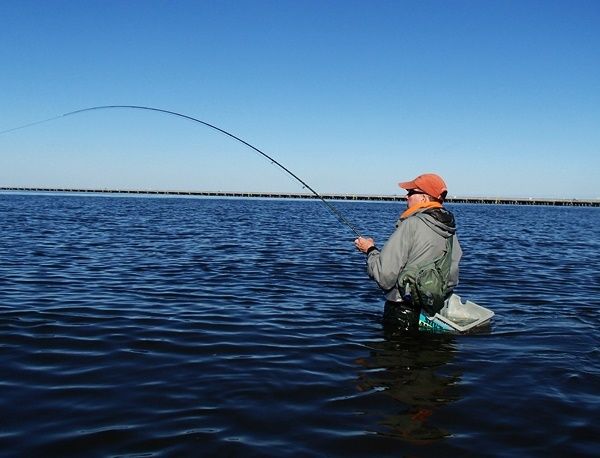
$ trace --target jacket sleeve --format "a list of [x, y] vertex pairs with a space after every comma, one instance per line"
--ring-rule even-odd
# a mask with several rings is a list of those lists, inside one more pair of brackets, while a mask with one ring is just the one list
[[400, 273], [407, 263], [409, 256], [409, 250], [411, 245], [410, 224], [407, 224], [408, 220], [403, 221], [405, 222], [400, 223], [381, 250], [374, 250], [369, 253], [367, 259], [367, 273], [383, 290], [388, 291], [395, 287]]

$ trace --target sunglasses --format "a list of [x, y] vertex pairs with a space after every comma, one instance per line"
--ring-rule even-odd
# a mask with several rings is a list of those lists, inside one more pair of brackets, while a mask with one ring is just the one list
[[409, 197], [415, 194], [426, 194], [423, 192], [415, 189], [411, 189], [407, 191], [407, 193], [406, 197]]

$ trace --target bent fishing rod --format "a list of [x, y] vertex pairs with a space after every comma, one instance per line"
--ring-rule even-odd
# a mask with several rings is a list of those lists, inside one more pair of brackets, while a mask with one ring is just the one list
[[325, 199], [309, 185], [277, 160], [246, 141], [227, 131], [214, 125], [196, 118], [180, 113], [163, 109], [145, 106], [131, 105], [106, 105], [90, 107], [69, 112], [50, 118], [30, 123], [2, 131], [0, 131], [0, 135], [66, 117], [92, 111], [111, 109], [128, 109], [152, 111], [174, 116], [196, 122], [213, 129], [238, 141], [250, 148], [270, 161], [291, 176], [301, 184], [303, 188], [307, 189], [325, 205], [341, 223], [349, 227], [358, 238], [362, 236], [357, 230], [344, 216], [336, 207]]

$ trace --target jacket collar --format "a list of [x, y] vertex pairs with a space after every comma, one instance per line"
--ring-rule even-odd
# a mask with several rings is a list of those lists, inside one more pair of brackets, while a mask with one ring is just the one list
[[406, 210], [401, 214], [400, 219], [403, 220], [407, 218], [418, 211], [431, 208], [442, 208], [442, 204], [438, 202], [434, 201], [429, 201], [427, 202], [423, 202], [415, 205], [411, 207]]

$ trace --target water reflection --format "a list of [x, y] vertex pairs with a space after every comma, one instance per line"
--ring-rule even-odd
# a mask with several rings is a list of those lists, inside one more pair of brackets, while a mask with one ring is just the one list
[[376, 413], [381, 429], [376, 433], [399, 438], [412, 442], [429, 442], [441, 440], [450, 435], [449, 431], [435, 424], [435, 413], [437, 409], [459, 399], [457, 385], [462, 374], [450, 364], [456, 353], [454, 336], [419, 332], [402, 332], [384, 322], [384, 340], [373, 344], [370, 356], [357, 361], [364, 369], [359, 373], [358, 387], [360, 391], [377, 393], [375, 395], [388, 397], [394, 402], [386, 402], [383, 410]]

